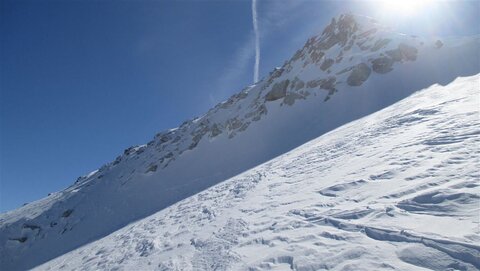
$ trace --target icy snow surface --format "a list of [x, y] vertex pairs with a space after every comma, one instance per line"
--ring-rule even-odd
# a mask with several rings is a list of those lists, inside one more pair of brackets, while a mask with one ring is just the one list
[[40, 266], [35, 270], [311, 270], [477, 270], [480, 266], [479, 227], [480, 195], [479, 170], [480, 118], [479, 114], [480, 75], [458, 79], [447, 86], [434, 85], [376, 113], [345, 125], [272, 160], [173, 205], [151, 216], [131, 224], [112, 234]]

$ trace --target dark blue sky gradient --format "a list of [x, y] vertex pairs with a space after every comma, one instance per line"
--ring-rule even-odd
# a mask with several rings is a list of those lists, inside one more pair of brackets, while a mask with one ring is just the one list
[[[253, 43], [251, 3], [246, 1], [9, 1], [1, 0], [0, 8], [0, 212], [12, 209], [68, 186], [79, 176], [87, 173], [112, 160], [128, 146], [147, 143], [158, 131], [177, 126], [185, 120], [203, 114], [212, 106], [252, 83], [253, 63]], [[259, 25], [261, 32], [261, 58], [260, 77], [265, 76], [274, 66], [279, 66], [301, 47], [309, 36], [322, 31], [332, 17], [347, 11], [381, 18], [405, 33], [424, 35], [470, 35], [479, 33], [480, 1], [444, 2], [448, 8], [431, 10], [428, 14], [414, 20], [399, 20], [375, 10], [376, 2], [324, 1], [268, 1], [258, 0]]]

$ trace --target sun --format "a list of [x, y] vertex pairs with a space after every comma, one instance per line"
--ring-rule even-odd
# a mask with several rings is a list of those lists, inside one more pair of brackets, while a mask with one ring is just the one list
[[382, 0], [381, 3], [381, 9], [389, 14], [400, 16], [412, 16], [425, 11], [429, 7], [433, 0]]

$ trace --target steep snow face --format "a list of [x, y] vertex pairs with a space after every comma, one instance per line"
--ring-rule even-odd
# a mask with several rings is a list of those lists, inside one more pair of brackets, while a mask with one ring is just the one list
[[421, 91], [381, 111], [343, 126], [270, 161], [186, 199], [101, 239], [40, 266], [35, 270], [305, 270], [478, 270], [480, 266], [480, 188], [479, 184], [480, 104], [480, 75], [459, 79], [445, 87], [437, 85]]
[[459, 76], [472, 75], [480, 72], [480, 37], [429, 40], [397, 33], [380, 25], [370, 18], [350, 15], [343, 15], [332, 20], [331, 24], [319, 35], [312, 37], [289, 61], [256, 84], [249, 87], [214, 107], [203, 116], [187, 121], [178, 127], [158, 134], [146, 145], [129, 148], [114, 161], [87, 175], [79, 178], [73, 185], [62, 191], [13, 211], [0, 215], [0, 265], [12, 270], [32, 267], [106, 235], [133, 221], [143, 218], [222, 181], [290, 150], [343, 124], [376, 111], [405, 97], [417, 90], [435, 83], [446, 84]]

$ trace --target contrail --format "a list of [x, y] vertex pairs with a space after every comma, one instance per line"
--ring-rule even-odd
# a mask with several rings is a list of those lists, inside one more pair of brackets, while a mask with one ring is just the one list
[[259, 33], [258, 32], [257, 11], [257, 9], [256, 4], [257, 0], [252, 0], [252, 12], [253, 24], [255, 39], [255, 57], [254, 72], [253, 79], [254, 83], [258, 82], [259, 73], [260, 53]]

